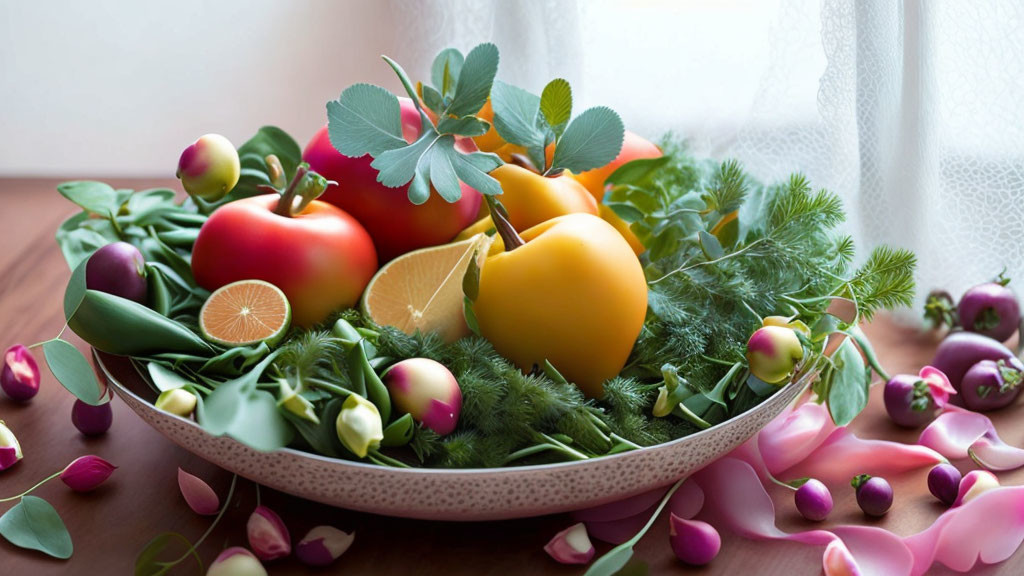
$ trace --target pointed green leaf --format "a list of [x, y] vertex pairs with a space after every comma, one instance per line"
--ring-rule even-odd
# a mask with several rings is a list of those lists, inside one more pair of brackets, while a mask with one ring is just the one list
[[537, 126], [540, 102], [540, 98], [520, 88], [497, 80], [492, 89], [491, 96], [494, 115], [494, 125], [499, 135], [507, 142], [525, 147], [538, 146], [542, 147], [544, 134]]
[[[136, 558], [134, 568], [134, 576], [154, 576], [166, 573], [168, 569], [167, 562], [171, 562], [183, 553], [187, 553], [195, 559], [199, 567], [199, 572], [203, 572], [203, 564], [200, 557], [190, 541], [183, 535], [173, 532], [166, 532], [158, 535], [148, 542]], [[163, 561], [158, 559], [171, 544], [178, 544], [178, 550], [165, 556]]]
[[490, 93], [497, 71], [499, 60], [499, 53], [497, 47], [491, 43], [484, 43], [473, 48], [467, 55], [459, 73], [454, 95], [447, 111], [449, 115], [457, 117], [476, 114], [484, 105]]
[[440, 196], [450, 203], [458, 200], [462, 197], [461, 187], [454, 166], [455, 156], [460, 154], [454, 147], [454, 138], [450, 136], [442, 136], [437, 145], [432, 148], [430, 154], [430, 180], [434, 188]]
[[427, 131], [422, 134], [419, 139], [412, 144], [382, 152], [376, 156], [371, 166], [379, 171], [377, 181], [388, 187], [394, 188], [402, 186], [410, 182], [415, 174], [421, 157], [428, 151], [438, 138], [438, 133], [431, 131]]
[[101, 389], [90, 364], [77, 348], [65, 340], [55, 339], [43, 344], [44, 357], [48, 366], [56, 379], [70, 392], [77, 398], [90, 405], [99, 405], [101, 401]]
[[860, 413], [867, 404], [870, 380], [860, 353], [856, 347], [852, 338], [846, 338], [836, 351], [832, 357], [835, 369], [828, 393], [827, 404], [833, 420], [837, 425], [842, 426], [849, 424], [856, 415]]
[[430, 86], [422, 84], [421, 89], [424, 104], [437, 115], [441, 115], [443, 112], [443, 98], [437, 90]]
[[473, 308], [473, 302], [468, 297], [464, 297], [464, 303], [463, 308], [464, 316], [467, 326], [475, 335], [480, 336], [479, 328], [474, 309]]
[[462, 287], [464, 295], [471, 301], [475, 301], [479, 294], [480, 268], [478, 264], [479, 250], [476, 250], [470, 260], [463, 278]]
[[87, 289], [86, 282], [86, 269], [88, 258], [78, 264], [72, 273], [65, 290], [63, 302], [63, 308], [66, 320], [71, 318], [77, 310], [83, 299]]
[[437, 126], [437, 131], [442, 134], [451, 134], [471, 137], [480, 136], [484, 134], [489, 130], [490, 124], [473, 116], [464, 116], [460, 118], [445, 117], [441, 119]]
[[155, 387], [161, 392], [182, 388], [194, 383], [173, 371], [156, 362], [149, 362], [147, 365], [147, 371]]
[[716, 260], [723, 257], [725, 254], [723, 247], [715, 236], [703, 230], [698, 231], [698, 237], [701, 248], [708, 260]]
[[649, 183], [651, 178], [658, 173], [659, 170], [671, 161], [671, 156], [663, 156], [656, 158], [647, 158], [630, 161], [616, 169], [605, 181], [605, 186], [626, 185], [643, 186]]
[[405, 414], [387, 426], [383, 432], [383, 438], [381, 442], [381, 446], [386, 447], [397, 447], [407, 445], [411, 440], [415, 431], [415, 422], [410, 414]]
[[94, 181], [73, 181], [61, 183], [57, 187], [58, 192], [72, 202], [91, 213], [106, 217], [116, 214], [120, 206], [118, 192], [108, 184]]
[[350, 157], [357, 157], [369, 154], [375, 157], [386, 151], [398, 149], [408, 145], [402, 134], [400, 106], [397, 97], [381, 87], [368, 84], [356, 84], [343, 91], [339, 99], [328, 103], [328, 132], [331, 143], [341, 153]]
[[22, 548], [40, 551], [55, 558], [64, 559], [70, 558], [73, 552], [72, 540], [60, 516], [48, 502], [35, 496], [24, 496], [17, 504], [0, 517], [0, 534], [14, 545]]
[[570, 84], [565, 79], [557, 78], [548, 83], [542, 92], [540, 99], [540, 112], [556, 135], [561, 136], [571, 117], [572, 105], [572, 96]]
[[499, 195], [503, 192], [500, 183], [488, 174], [503, 163], [498, 156], [492, 153], [475, 152], [470, 154], [464, 154], [456, 151], [452, 158], [456, 174], [461, 181], [482, 194], [489, 195]]
[[265, 157], [271, 154], [276, 155], [280, 161], [286, 178], [290, 179], [301, 161], [302, 149], [292, 136], [280, 128], [272, 125], [266, 125], [259, 128], [256, 134], [238, 148], [239, 156], [252, 155], [263, 163], [261, 167], [265, 170]]
[[595, 107], [585, 111], [570, 123], [556, 146], [552, 163], [552, 170], [567, 169], [577, 173], [604, 166], [613, 160], [620, 152], [624, 136], [624, 126], [618, 114], [606, 107]]
[[399, 64], [388, 56], [383, 56], [383, 58], [387, 64], [391, 67], [398, 77], [401, 83], [406, 91], [408, 96], [412, 101], [417, 109], [422, 114], [420, 103], [420, 99], [409, 76]]
[[431, 81], [434, 87], [439, 90], [444, 97], [450, 97], [458, 81], [465, 58], [459, 50], [452, 48], [447, 48], [439, 53], [433, 62], [431, 69]]

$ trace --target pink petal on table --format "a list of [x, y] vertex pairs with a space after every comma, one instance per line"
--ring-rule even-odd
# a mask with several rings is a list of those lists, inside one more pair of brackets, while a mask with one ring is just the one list
[[1002, 441], [993, 429], [988, 432], [972, 444], [968, 450], [970, 457], [981, 466], [990, 470], [1005, 471], [1024, 467], [1024, 449], [1011, 446]]
[[892, 576], [905, 576], [911, 574], [915, 563], [914, 555], [900, 537], [885, 529], [875, 526], [845, 525], [830, 529], [841, 541], [863, 575]]
[[651, 506], [632, 516], [608, 521], [589, 521], [585, 522], [588, 534], [591, 538], [615, 545], [621, 544], [631, 538], [642, 529], [658, 506], [658, 501]]
[[882, 440], [871, 440], [861, 439], [844, 427], [833, 431], [825, 441], [803, 460], [787, 470], [777, 473], [780, 478], [787, 480], [808, 477], [815, 478], [827, 484], [842, 484], [859, 474], [888, 477], [921, 467], [943, 462], [943, 456], [927, 447]]
[[587, 564], [594, 557], [596, 550], [589, 539], [585, 524], [577, 523], [557, 533], [544, 547], [545, 552], [553, 559], [562, 564]]
[[219, 498], [212, 488], [203, 480], [178, 467], [178, 482], [181, 493], [192, 510], [201, 515], [212, 515], [217, 513], [220, 507]]
[[575, 511], [570, 514], [574, 520], [582, 522], [607, 522], [632, 517], [646, 510], [658, 502], [668, 491], [669, 487], [661, 487], [641, 494], [606, 504]]
[[929, 528], [904, 540], [915, 557], [913, 576], [925, 574], [934, 562], [939, 562], [956, 571], [965, 572], [973, 568], [977, 562], [992, 564], [1006, 560], [1018, 549], [1024, 539], [1024, 485], [993, 489], [981, 494], [960, 507], [951, 509], [940, 516]]
[[945, 411], [923, 430], [918, 441], [920, 445], [928, 447], [950, 459], [961, 459], [969, 457], [969, 447], [988, 432], [993, 431], [993, 425], [989, 418], [981, 414], [967, 410], [951, 407], [947, 407]]
[[[635, 535], [649, 519], [668, 488], [660, 488], [630, 498], [604, 505], [571, 513], [573, 520], [584, 522], [590, 537], [612, 544], [621, 544]], [[702, 509], [704, 502], [704, 494], [700, 487], [692, 480], [686, 480], [669, 500], [668, 509], [681, 518], [692, 519]]]
[[686, 480], [677, 490], [668, 501], [668, 508], [671, 513], [683, 519], [692, 519], [702, 510], [705, 500], [705, 496], [703, 491], [699, 485], [693, 480]]
[[1000, 487], [1000, 483], [997, 477], [992, 473], [986, 470], [973, 470], [964, 476], [959, 484], [957, 497], [951, 506], [951, 508], [959, 507], [978, 497], [983, 493]]
[[836, 428], [825, 406], [812, 402], [808, 402], [779, 416], [766, 426], [757, 436], [757, 447], [763, 461], [771, 473], [776, 474], [797, 464], [819, 447]]

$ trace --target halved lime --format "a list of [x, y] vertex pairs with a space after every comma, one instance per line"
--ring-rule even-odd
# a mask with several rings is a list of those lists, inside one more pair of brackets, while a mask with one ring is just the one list
[[244, 346], [264, 342], [271, 346], [279, 342], [289, 328], [291, 320], [291, 308], [286, 296], [281, 290], [272, 284], [259, 280], [242, 280], [224, 286], [213, 292], [200, 311], [199, 324], [203, 337], [212, 342], [229, 347]]

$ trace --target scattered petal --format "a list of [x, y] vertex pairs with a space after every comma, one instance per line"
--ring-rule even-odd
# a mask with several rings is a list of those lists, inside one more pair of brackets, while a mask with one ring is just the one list
[[602, 505], [575, 511], [571, 513], [572, 519], [583, 522], [589, 522], [593, 521], [604, 522], [618, 520], [634, 516], [645, 511], [661, 500], [669, 488], [662, 487], [630, 497]]
[[876, 526], [844, 525], [829, 529], [842, 541], [863, 576], [897, 576], [910, 574], [914, 565], [914, 556], [901, 538], [889, 531]]
[[4, 470], [12, 466], [23, 458], [22, 450], [18, 441], [11, 430], [0, 419], [0, 471]]
[[267, 576], [267, 572], [258, 559], [247, 549], [240, 547], [232, 547], [224, 550], [209, 567], [206, 576]]
[[562, 564], [586, 564], [590, 562], [596, 552], [588, 536], [586, 526], [582, 523], [577, 523], [557, 533], [544, 547], [545, 552], [552, 558]]
[[12, 401], [26, 402], [32, 398], [38, 393], [40, 384], [40, 372], [36, 361], [30, 350], [21, 344], [12, 346], [4, 353], [2, 371], [0, 371], [0, 387]]
[[295, 555], [304, 564], [312, 566], [325, 566], [330, 564], [347, 551], [354, 540], [354, 533], [347, 533], [331, 526], [321, 525], [310, 530], [295, 547]]
[[60, 478], [64, 483], [77, 492], [87, 492], [93, 490], [106, 481], [117, 467], [96, 455], [86, 455], [78, 458], [68, 465], [60, 474]]
[[930, 448], [950, 459], [963, 459], [969, 457], [969, 449], [973, 443], [993, 429], [991, 421], [988, 417], [978, 413], [953, 407], [949, 407], [923, 430], [918, 440], [919, 444]]
[[794, 466], [803, 460], [822, 444], [836, 428], [825, 406], [812, 402], [806, 402], [797, 408], [786, 413], [769, 423], [757, 436], [757, 446], [761, 458], [771, 473], [776, 474]]
[[874, 476], [891, 476], [925, 466], [929, 466], [945, 461], [942, 455], [926, 447], [881, 440], [863, 440], [844, 427], [833, 431], [828, 438], [802, 461], [788, 469], [777, 473], [781, 478], [795, 478], [814, 477], [828, 484], [848, 483], [850, 478], [860, 474], [868, 474]]
[[640, 531], [653, 514], [660, 501], [660, 500], [648, 508], [635, 515], [610, 521], [587, 521], [586, 526], [590, 537], [610, 544], [617, 545], [627, 541]]
[[1003, 442], [993, 430], [988, 432], [972, 444], [968, 450], [970, 457], [981, 466], [990, 470], [1002, 471], [1013, 470], [1024, 466], [1024, 449], [1011, 446]]
[[920, 378], [926, 382], [931, 393], [935, 406], [941, 409], [947, 404], [951, 395], [957, 394], [945, 373], [938, 369], [932, 366], [924, 366], [919, 373]]
[[201, 515], [212, 515], [217, 513], [220, 507], [219, 498], [212, 488], [203, 480], [178, 467], [178, 482], [181, 493], [192, 510]]
[[289, 531], [284, 523], [276, 513], [265, 506], [258, 506], [249, 517], [246, 528], [249, 545], [255, 555], [262, 561], [269, 561], [284, 557], [291, 553], [291, 543]]
[[959, 485], [956, 499], [951, 507], [958, 507], [972, 500], [981, 494], [988, 491], [999, 487], [1000, 485], [998, 478], [990, 472], [983, 470], [974, 470], [965, 475]]
[[717, 529], [704, 521], [684, 519], [670, 512], [670, 527], [669, 534], [670, 544], [677, 558], [688, 565], [695, 566], [702, 566], [711, 562], [719, 553], [721, 546], [721, 539]]

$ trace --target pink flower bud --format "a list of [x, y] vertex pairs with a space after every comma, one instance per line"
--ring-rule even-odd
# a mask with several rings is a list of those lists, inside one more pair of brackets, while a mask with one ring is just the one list
[[325, 566], [330, 564], [347, 551], [354, 540], [354, 533], [347, 533], [331, 526], [321, 525], [311, 529], [295, 547], [295, 555], [303, 563], [310, 566]]
[[721, 545], [721, 537], [715, 528], [705, 522], [697, 520], [687, 520], [670, 512], [670, 529], [669, 534], [671, 547], [678, 559], [689, 565], [700, 566], [710, 563], [719, 553]]
[[206, 134], [184, 150], [180, 157], [176, 176], [182, 181], [184, 189], [191, 195], [211, 202], [219, 200], [234, 188], [240, 178], [240, 161], [237, 151], [228, 139], [218, 134]]
[[71, 417], [73, 425], [84, 435], [89, 436], [96, 436], [104, 434], [110, 427], [112, 423], [113, 415], [112, 408], [109, 400], [95, 406], [86, 403], [77, 398], [73, 404]]
[[767, 383], [775, 384], [784, 382], [791, 376], [797, 362], [803, 358], [803, 347], [794, 329], [780, 326], [768, 325], [759, 329], [752, 334], [747, 345], [747, 358], [751, 372], [759, 379]]
[[543, 548], [551, 558], [562, 564], [587, 564], [594, 556], [596, 551], [589, 538], [586, 527], [583, 523], [577, 523], [556, 534]]
[[258, 559], [247, 549], [240, 547], [232, 547], [224, 550], [214, 561], [206, 572], [206, 576], [267, 576], [267, 572]]
[[289, 555], [291, 551], [291, 544], [289, 531], [279, 516], [270, 509], [264, 506], [258, 506], [249, 517], [246, 528], [248, 541], [253, 552], [260, 560], [269, 561]]
[[29, 349], [19, 344], [11, 347], [4, 353], [4, 363], [0, 377], [0, 388], [13, 400], [20, 402], [26, 402], [35, 396], [39, 391], [40, 379], [40, 374], [37, 363]]
[[1000, 487], [999, 479], [993, 474], [986, 470], [974, 470], [965, 475], [960, 482], [957, 498], [951, 507], [957, 507], [963, 505], [985, 492]]
[[23, 455], [20, 445], [17, 439], [11, 431], [1, 419], [0, 421], [0, 471], [4, 470], [12, 466], [22, 459]]
[[849, 550], [841, 540], [837, 539], [829, 543], [825, 550], [823, 557], [823, 568], [825, 576], [861, 576], [861, 571]]
[[68, 465], [60, 474], [60, 478], [64, 483], [77, 492], [90, 492], [106, 481], [117, 467], [96, 455], [86, 455], [78, 458]]
[[462, 404], [462, 395], [457, 381], [450, 371], [442, 364], [428, 358], [411, 358], [399, 362], [392, 366], [381, 376], [395, 405], [399, 410], [409, 413], [417, 421], [442, 436], [452, 432], [457, 424]]
[[180, 491], [191, 509], [199, 515], [212, 515], [217, 513], [220, 507], [219, 498], [212, 488], [203, 480], [183, 470], [179, 467], [177, 476]]

